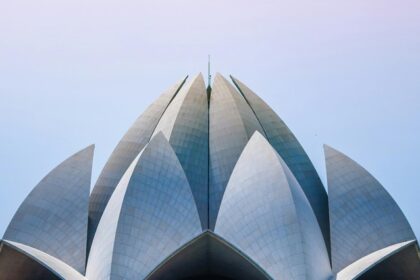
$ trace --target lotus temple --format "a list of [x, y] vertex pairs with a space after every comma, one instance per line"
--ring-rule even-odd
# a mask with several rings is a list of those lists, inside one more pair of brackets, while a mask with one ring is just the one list
[[55, 279], [94, 280], [151, 279], [155, 280], [230, 279], [323, 280], [420, 279], [420, 255], [418, 242], [405, 216], [385, 188], [361, 166], [340, 151], [324, 145], [326, 168], [327, 186], [323, 185], [310, 159], [290, 129], [264, 101], [238, 79], [217, 74], [208, 86], [200, 74], [192, 78], [184, 78], [164, 92], [133, 124], [112, 152], [91, 191], [91, 177], [94, 146], [86, 147], [65, 160], [42, 179], [28, 195], [12, 218], [0, 244], [0, 279]]

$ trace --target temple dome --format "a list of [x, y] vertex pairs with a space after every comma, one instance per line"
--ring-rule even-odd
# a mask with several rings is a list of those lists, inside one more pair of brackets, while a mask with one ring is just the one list
[[413, 279], [420, 274], [419, 250], [415, 235], [400, 208], [377, 180], [353, 160], [329, 146], [325, 146], [328, 193], [310, 159], [296, 137], [276, 113], [256, 94], [237, 78], [216, 74], [211, 85], [206, 86], [202, 74], [184, 78], [165, 91], [135, 121], [113, 151], [89, 194], [94, 146], [83, 149], [52, 170], [26, 198], [11, 221], [2, 240], [0, 250], [0, 278], [9, 279], [291, 279], [299, 280], [362, 279]]

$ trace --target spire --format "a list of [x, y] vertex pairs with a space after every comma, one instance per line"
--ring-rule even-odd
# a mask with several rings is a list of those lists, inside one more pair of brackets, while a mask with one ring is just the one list
[[209, 54], [208, 56], [208, 85], [210, 88], [211, 80], [211, 71], [210, 64], [211, 60], [210, 60], [211, 58]]
[[208, 56], [208, 85], [207, 89], [208, 99], [210, 99], [211, 87], [211, 74], [210, 61], [211, 63], [210, 58], [211, 58], [209, 54]]

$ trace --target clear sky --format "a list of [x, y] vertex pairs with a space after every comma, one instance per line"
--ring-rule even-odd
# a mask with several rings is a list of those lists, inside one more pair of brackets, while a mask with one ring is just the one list
[[298, 137], [325, 182], [325, 171], [322, 144], [326, 143], [350, 156], [371, 172], [388, 190], [405, 213], [416, 234], [420, 238], [420, 164], [420, 0], [366, 0], [340, 1], [335, 0], [241, 1], [218, 0], [206, 1], [165, 1], [47, 0], [31, 1], [0, 1], [0, 235], [4, 231], [17, 208], [29, 192], [53, 167], [75, 152], [92, 143], [96, 144], [93, 184], [115, 145], [134, 120], [161, 92], [186, 75], [207, 71], [207, 54], [212, 54], [212, 70], [239, 78], [271, 105]]

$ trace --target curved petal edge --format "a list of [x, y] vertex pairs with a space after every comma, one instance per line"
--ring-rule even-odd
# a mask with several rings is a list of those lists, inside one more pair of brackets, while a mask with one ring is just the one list
[[[167, 256], [194, 237], [201, 233], [201, 223], [189, 183], [176, 155], [163, 133], [157, 133], [139, 156], [137, 162], [132, 164], [132, 171], [118, 187], [111, 198], [98, 228], [98, 233], [93, 242], [87, 270], [87, 276], [90, 280], [115, 278], [120, 279], [142, 279]], [[115, 209], [117, 209], [119, 217], [108, 220], [108, 213], [115, 214]]]
[[171, 102], [185, 82], [187, 77], [168, 89], [153, 103], [148, 107], [144, 113], [139, 116], [117, 145], [109, 158], [100, 174], [98, 179], [91, 193], [89, 205], [89, 228], [88, 245], [89, 249], [97, 227], [104, 210], [114, 190], [131, 163], [145, 146], [149, 141], [160, 119]]
[[336, 280], [343, 280], [356, 279], [371, 268], [382, 261], [388, 258], [409, 246], [417, 242], [415, 240], [411, 240], [409, 241], [403, 242], [391, 245], [387, 247], [374, 252], [356, 261], [337, 273]]
[[268, 274], [275, 279], [330, 279], [331, 271], [327, 249], [314, 213], [302, 189], [285, 163], [264, 137], [256, 131], [244, 149], [233, 171], [223, 198], [215, 228], [215, 232], [230, 242], [266, 270]]
[[326, 245], [330, 250], [330, 235], [328, 211], [328, 199], [326, 191], [309, 157], [295, 136], [282, 119], [256, 94], [243, 83], [239, 80], [231, 76], [233, 82], [248, 103], [262, 127], [267, 139], [273, 147], [282, 158], [290, 169], [302, 188], [312, 207], [322, 231]]
[[331, 247], [333, 271], [337, 272], [359, 259], [371, 253], [394, 244], [416, 239], [415, 235], [401, 210], [389, 194], [376, 179], [357, 163], [337, 150], [326, 145], [324, 146], [329, 194], [329, 200], [331, 235]]
[[88, 218], [87, 214], [91, 177], [94, 146], [92, 145], [70, 157], [55, 168], [46, 176], [39, 183], [24, 200], [10, 223], [4, 235], [4, 239], [24, 244], [40, 250], [67, 263], [81, 273], [85, 272], [86, 254], [87, 230]]
[[[40, 264], [39, 265], [44, 267], [59, 278], [65, 280], [69, 279], [80, 280], [87, 280], [84, 276], [70, 266], [58, 259], [48, 254], [30, 246], [25, 245], [20, 243], [7, 240], [1, 240], [2, 246], [6, 246], [22, 254]], [[36, 274], [29, 275], [35, 271], [24, 271], [31, 269], [24, 266], [24, 262], [20, 268], [18, 262], [11, 265], [13, 267], [3, 267], [0, 261], [0, 272], [2, 277], [6, 277], [6, 274], [17, 279], [22, 279], [22, 276], [26, 274], [26, 275], [32, 279], [36, 278]], [[3, 273], [3, 269], [7, 272]], [[1, 249], [0, 254], [2, 254]]]
[[214, 227], [223, 195], [230, 176], [235, 165], [243, 149], [255, 131], [264, 134], [263, 130], [251, 109], [237, 90], [221, 75], [217, 73], [213, 82], [210, 98], [209, 117], [209, 211], [209, 228], [214, 230]]

